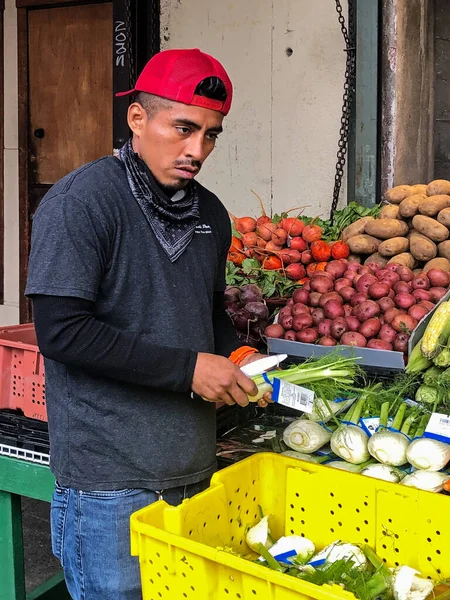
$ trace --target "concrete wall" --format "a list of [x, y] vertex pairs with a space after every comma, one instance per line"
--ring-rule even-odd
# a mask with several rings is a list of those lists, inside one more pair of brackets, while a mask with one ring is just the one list
[[[331, 205], [345, 68], [344, 44], [337, 18], [334, 1], [326, 0], [253, 0], [227, 2], [197, 0], [162, 0], [161, 32], [164, 48], [198, 47], [222, 60], [235, 86], [235, 100], [217, 148], [202, 172], [201, 180], [217, 193], [232, 213], [258, 213], [257, 201], [249, 189], [255, 190], [263, 199], [267, 208], [277, 212], [296, 206], [309, 205], [308, 214], [328, 216]], [[344, 203], [346, 191], [344, 186], [341, 197]]]

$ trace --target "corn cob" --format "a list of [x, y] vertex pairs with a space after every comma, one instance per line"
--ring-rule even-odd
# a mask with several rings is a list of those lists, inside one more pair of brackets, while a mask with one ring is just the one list
[[433, 359], [435, 357], [440, 353], [447, 343], [450, 333], [450, 302], [447, 301], [442, 303], [437, 307], [428, 324], [423, 336], [421, 343], [421, 350], [423, 355], [427, 358]]
[[407, 373], [416, 373], [424, 371], [429, 368], [432, 364], [431, 360], [423, 356], [420, 346], [422, 345], [418, 342], [414, 347], [408, 359], [407, 365], [405, 369]]

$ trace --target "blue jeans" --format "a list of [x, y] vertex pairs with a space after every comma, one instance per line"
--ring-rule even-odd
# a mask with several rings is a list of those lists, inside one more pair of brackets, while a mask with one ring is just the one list
[[[51, 528], [53, 553], [60, 561], [63, 568], [67, 588], [73, 600], [142, 600], [138, 558], [130, 555], [130, 531], [129, 520], [132, 513], [160, 499], [158, 492], [139, 489], [127, 489], [116, 491], [94, 491], [88, 492], [62, 487], [56, 484], [51, 505]], [[210, 480], [205, 480], [196, 484], [171, 489], [161, 492], [162, 498], [172, 505], [177, 505], [185, 498], [191, 497], [207, 488]]]

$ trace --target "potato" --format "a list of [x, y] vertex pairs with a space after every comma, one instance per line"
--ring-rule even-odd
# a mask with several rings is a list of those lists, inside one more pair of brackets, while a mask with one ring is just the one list
[[409, 247], [409, 240], [404, 237], [394, 237], [384, 241], [380, 244], [378, 248], [378, 252], [384, 257], [388, 257], [389, 258], [398, 254], [408, 251]]
[[443, 270], [443, 271], [450, 272], [450, 262], [448, 259], [444, 258], [435, 258], [426, 263], [426, 264], [423, 269], [423, 273], [435, 268]]
[[365, 233], [372, 236], [382, 239], [389, 239], [395, 237], [402, 237], [408, 234], [409, 228], [405, 222], [395, 219], [377, 219], [372, 221], [367, 222], [365, 228]]
[[414, 194], [425, 194], [426, 196], [427, 185], [425, 184], [416, 184], [412, 186], [411, 186]]
[[399, 206], [399, 211], [401, 216], [407, 218], [413, 217], [415, 215], [419, 212], [419, 205], [428, 197], [424, 194], [414, 194], [409, 196], [402, 201]]
[[421, 234], [416, 231], [411, 231], [409, 235], [410, 248], [410, 252], [417, 260], [421, 262], [425, 262], [432, 259], [436, 257], [437, 253], [437, 247], [435, 243], [427, 237]]
[[416, 260], [413, 255], [408, 252], [404, 252], [397, 255], [391, 258], [386, 264], [398, 264], [403, 265], [411, 269], [416, 268], [417, 264]]
[[349, 238], [359, 235], [364, 234], [365, 226], [368, 221], [374, 220], [374, 217], [363, 217], [346, 227], [342, 232], [342, 241], [347, 242]]
[[413, 191], [412, 190], [412, 186], [406, 185], [401, 185], [393, 187], [384, 194], [384, 198], [393, 204], [400, 204], [402, 200], [404, 200], [407, 196], [412, 195]]
[[438, 213], [437, 218], [438, 222], [447, 227], [448, 228], [450, 228], [450, 208], [444, 208]]
[[379, 215], [379, 218], [384, 218], [401, 219], [401, 216], [399, 210], [399, 205], [387, 204], [381, 208]]
[[450, 207], [450, 195], [433, 195], [435, 196], [430, 196], [423, 202], [421, 202], [418, 208], [420, 213], [427, 216], [433, 216], [437, 215], [440, 211], [446, 208]]
[[438, 256], [450, 260], [450, 239], [449, 241], [445, 241], [438, 244]]
[[450, 194], [450, 181], [446, 180], [434, 180], [428, 184], [426, 192], [428, 196], [431, 196], [443, 194]]
[[372, 254], [376, 252], [380, 243], [380, 240], [374, 237], [364, 234], [353, 236], [346, 241], [352, 253], [357, 255], [362, 254]]
[[427, 216], [421, 215], [416, 215], [413, 219], [413, 225], [416, 230], [430, 239], [435, 242], [440, 242], [444, 241], [448, 238], [450, 234], [449, 230], [433, 218]]
[[383, 257], [379, 252], [376, 252], [368, 257], [364, 262], [365, 266], [371, 263], [374, 263], [380, 266], [380, 267], [384, 267], [385, 266], [387, 262], [387, 258]]

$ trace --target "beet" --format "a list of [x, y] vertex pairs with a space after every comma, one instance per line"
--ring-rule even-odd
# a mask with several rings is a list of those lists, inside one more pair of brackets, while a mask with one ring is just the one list
[[250, 313], [252, 319], [265, 320], [269, 318], [269, 312], [268, 308], [264, 302], [250, 302], [245, 305], [245, 309]]
[[241, 309], [242, 308], [243, 308], [241, 304], [240, 303], [232, 302], [225, 302], [226, 308], [229, 314], [231, 315], [235, 313]]
[[262, 292], [256, 284], [247, 284], [241, 287], [240, 294], [240, 301], [245, 305], [252, 302], [262, 302], [263, 298]]
[[238, 303], [240, 302], [240, 288], [236, 286], [229, 286], [225, 289], [224, 296], [225, 303], [229, 302]]
[[242, 308], [237, 311], [231, 315], [234, 327], [238, 330], [244, 332], [248, 331], [249, 322], [251, 319], [251, 313], [244, 308]]

